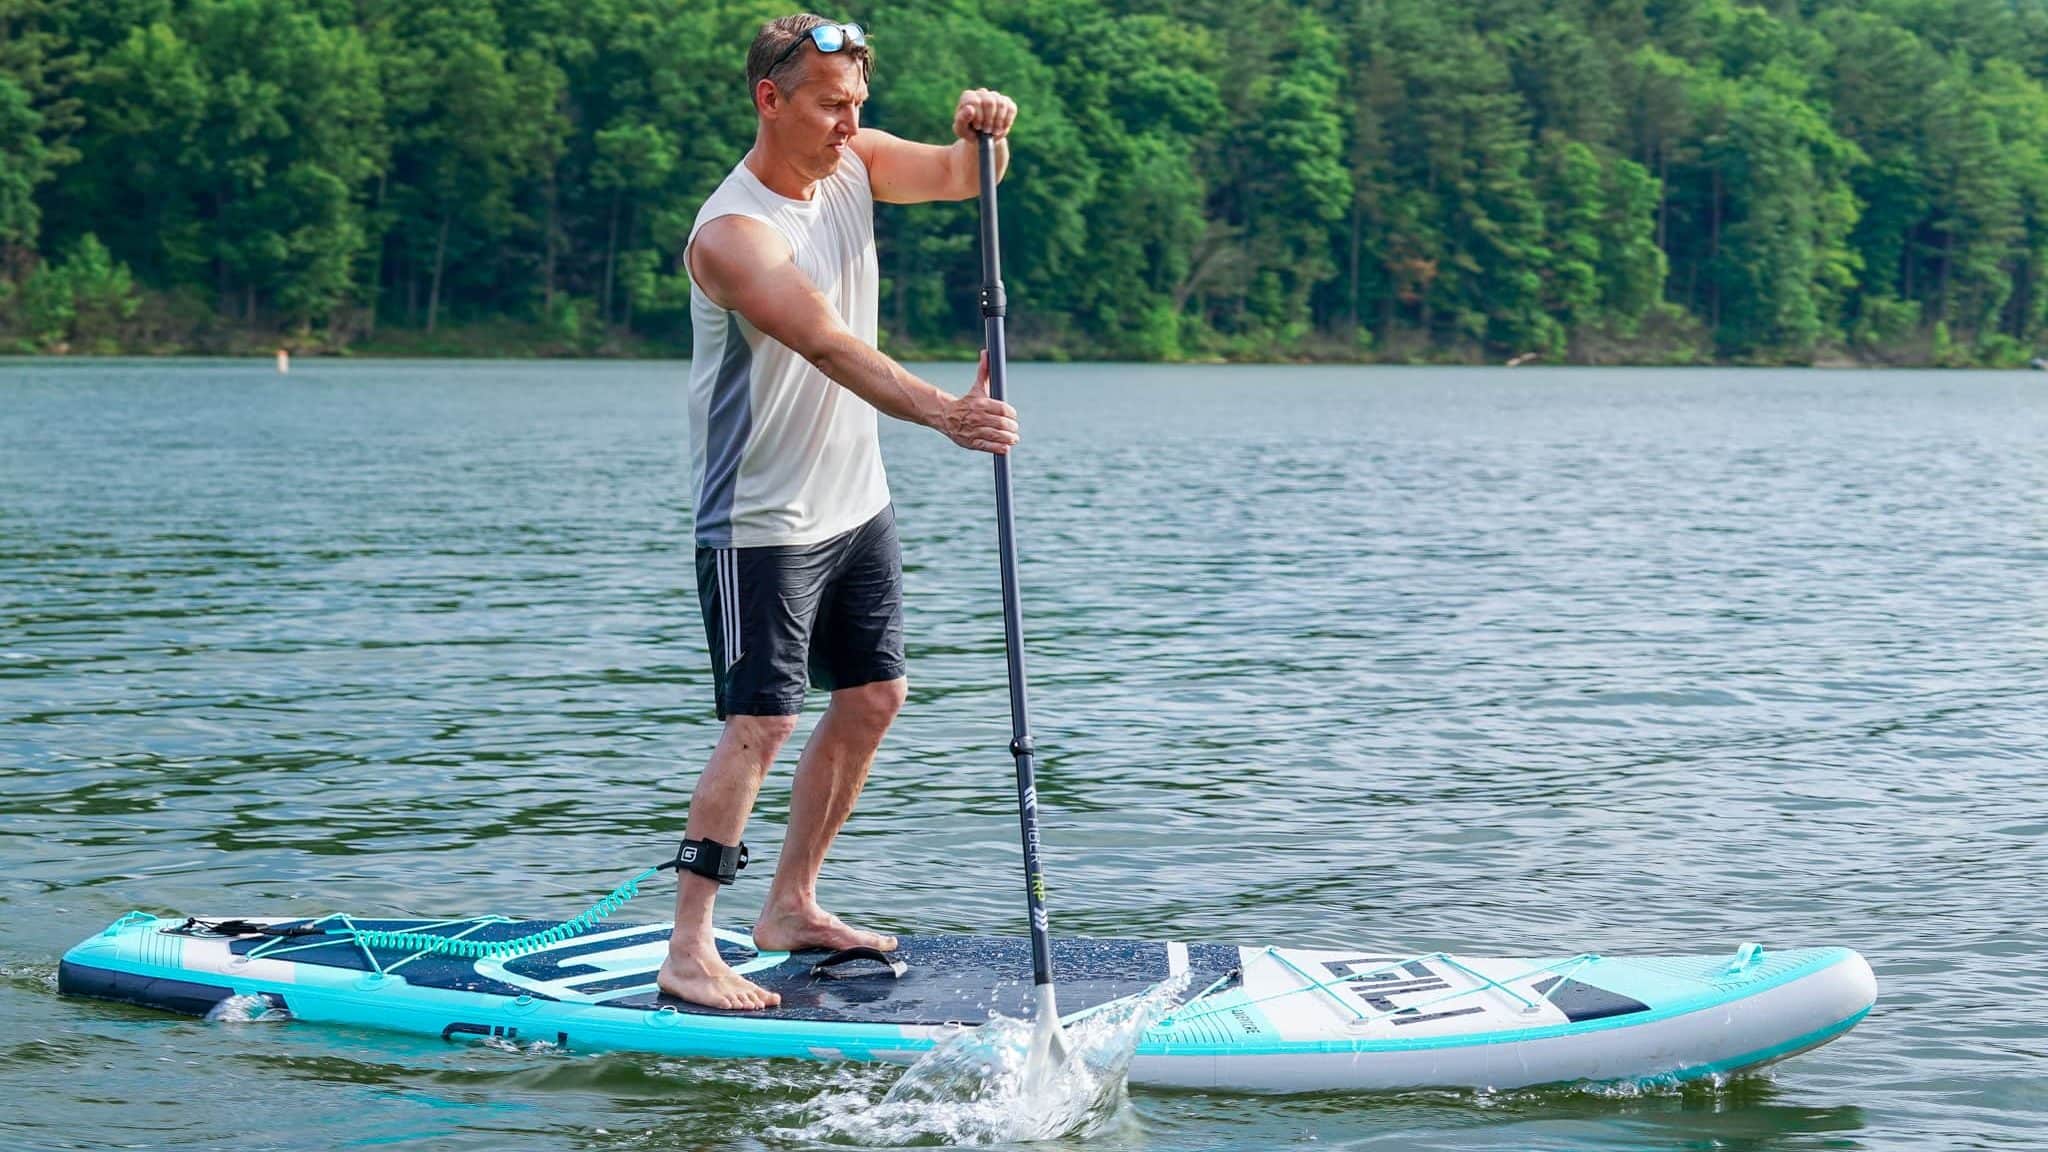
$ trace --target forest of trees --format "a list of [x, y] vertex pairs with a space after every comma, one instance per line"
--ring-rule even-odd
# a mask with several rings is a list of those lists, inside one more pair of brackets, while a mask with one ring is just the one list
[[[2048, 337], [2048, 0], [1010, 0], [875, 0], [828, 16], [866, 24], [877, 59], [866, 122], [913, 138], [944, 139], [962, 87], [998, 86], [1022, 105], [1003, 217], [1013, 340], [1021, 355], [1126, 358], [1481, 360], [1533, 353], [1556, 361], [2024, 364]], [[790, 7], [756, 0], [0, 0], [0, 352], [245, 351], [283, 343], [306, 350], [550, 354], [686, 354], [687, 284], [676, 256], [698, 205], [752, 141], [742, 60], [755, 29]], [[879, 209], [884, 346], [906, 355], [952, 352], [977, 341], [973, 203]]]

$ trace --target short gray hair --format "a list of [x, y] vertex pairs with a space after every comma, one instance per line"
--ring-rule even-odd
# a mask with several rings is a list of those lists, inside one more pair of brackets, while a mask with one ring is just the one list
[[[790, 52], [791, 45], [807, 38], [815, 28], [837, 23], [824, 17], [806, 12], [781, 17], [763, 24], [747, 53], [747, 83], [750, 94], [763, 79], [775, 79], [779, 87], [783, 85], [783, 79], [802, 66], [806, 53], [800, 49]], [[848, 44], [842, 51], [860, 64], [864, 79], [872, 62], [867, 45]]]

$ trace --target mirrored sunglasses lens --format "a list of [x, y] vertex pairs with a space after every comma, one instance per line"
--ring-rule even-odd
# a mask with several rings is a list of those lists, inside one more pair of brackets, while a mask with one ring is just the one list
[[848, 42], [856, 46], [864, 46], [866, 41], [864, 30], [860, 25], [853, 23], [848, 23], [841, 26]]
[[839, 26], [827, 25], [813, 29], [812, 37], [819, 51], [823, 53], [833, 53], [841, 50], [846, 42], [843, 32]]

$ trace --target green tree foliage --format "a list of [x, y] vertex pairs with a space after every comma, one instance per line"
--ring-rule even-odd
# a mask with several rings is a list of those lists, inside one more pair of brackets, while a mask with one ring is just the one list
[[[1013, 182], [1043, 186], [1041, 217], [1025, 247], [1010, 240], [1008, 259], [1043, 249], [1046, 255], [1012, 294], [1023, 300], [1064, 300], [1063, 309], [1024, 308], [1014, 313], [1022, 347], [1093, 351], [1121, 357], [1175, 359], [1199, 350], [1200, 324], [1189, 317], [1189, 302], [1223, 272], [1229, 230], [1211, 222], [1205, 211], [1210, 184], [1197, 163], [1225, 116], [1214, 71], [1223, 49], [1205, 26], [1144, 13], [1117, 14], [1090, 0], [1034, 0], [1005, 11], [1006, 25], [1045, 58], [1066, 62], [1047, 77], [1062, 115], [1043, 124], [1035, 106], [1019, 124]], [[1057, 158], [1042, 155], [1048, 137], [1061, 144]]]
[[31, 266], [42, 223], [37, 191], [77, 156], [69, 137], [78, 124], [79, 102], [70, 93], [74, 74], [83, 60], [60, 31], [61, 12], [48, 0], [0, 0], [0, 274]]
[[[1909, 362], [2019, 364], [2048, 342], [2048, 5], [2001, 0], [1253, 0], [878, 0], [838, 15], [868, 24], [877, 58], [867, 122], [908, 137], [943, 141], [961, 88], [997, 86], [1022, 104], [1003, 208], [1015, 343], [1027, 355], [1129, 357], [1718, 358], [1802, 362], [1842, 351]], [[755, 123], [741, 74], [752, 33], [785, 6], [762, 0], [0, 0], [0, 345], [25, 348], [129, 346], [147, 315], [151, 344], [242, 348], [259, 342], [477, 349], [467, 333], [511, 334], [518, 349], [589, 353], [688, 348], [688, 285], [680, 257], [698, 206], [751, 145]], [[979, 336], [972, 204], [880, 208], [884, 339], [901, 351], [961, 349]]]
[[34, 246], [39, 231], [40, 211], [35, 200], [36, 188], [50, 177], [49, 151], [41, 136], [42, 119], [31, 104], [28, 94], [12, 79], [0, 75], [0, 244]]
[[140, 304], [129, 268], [114, 261], [105, 246], [89, 233], [81, 238], [61, 263], [43, 265], [27, 279], [20, 294], [14, 325], [23, 334], [19, 341], [25, 351], [74, 351], [104, 354], [118, 352]]
[[384, 162], [376, 137], [382, 110], [374, 63], [354, 27], [332, 24], [293, 0], [198, 0], [172, 19], [133, 26], [83, 73], [80, 86], [86, 121], [79, 140], [84, 160], [47, 200], [69, 230], [102, 232], [109, 247], [157, 286], [209, 286], [223, 315], [249, 323], [301, 327], [323, 321], [353, 293], [352, 264], [365, 243], [363, 194]]

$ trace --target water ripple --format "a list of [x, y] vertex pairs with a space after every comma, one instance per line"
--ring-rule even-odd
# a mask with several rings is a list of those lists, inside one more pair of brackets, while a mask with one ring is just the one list
[[[1070, 932], [1496, 950], [1636, 952], [1831, 941], [1871, 956], [1884, 998], [1854, 1035], [1760, 1079], [1703, 1089], [1275, 1101], [1148, 1093], [1092, 1147], [1260, 1148], [1307, 1141], [1360, 1148], [1938, 1148], [2028, 1144], [2048, 1118], [2044, 1084], [2048, 699], [2048, 392], [2038, 375], [1017, 367], [1028, 440], [1016, 460], [1025, 601], [1055, 925]], [[304, 364], [287, 379], [242, 362], [18, 362], [0, 374], [0, 903], [13, 927], [0, 951], [0, 1077], [23, 1106], [0, 1120], [9, 1144], [208, 1143], [253, 1115], [292, 1115], [276, 1147], [419, 1141], [440, 1147], [792, 1145], [773, 1133], [829, 1093], [879, 1091], [885, 1071], [478, 1051], [296, 1027], [231, 1030], [54, 998], [47, 977], [63, 948], [130, 907], [235, 913], [573, 911], [665, 853], [714, 735], [690, 555], [679, 365]], [[823, 883], [842, 912], [900, 931], [1016, 931], [1019, 878], [987, 466], [921, 430], [885, 431], [905, 550], [913, 694]], [[785, 765], [748, 835], [771, 858], [787, 813]], [[738, 921], [761, 889], [738, 886], [723, 911]], [[112, 1107], [165, 1102], [143, 1125]]]

